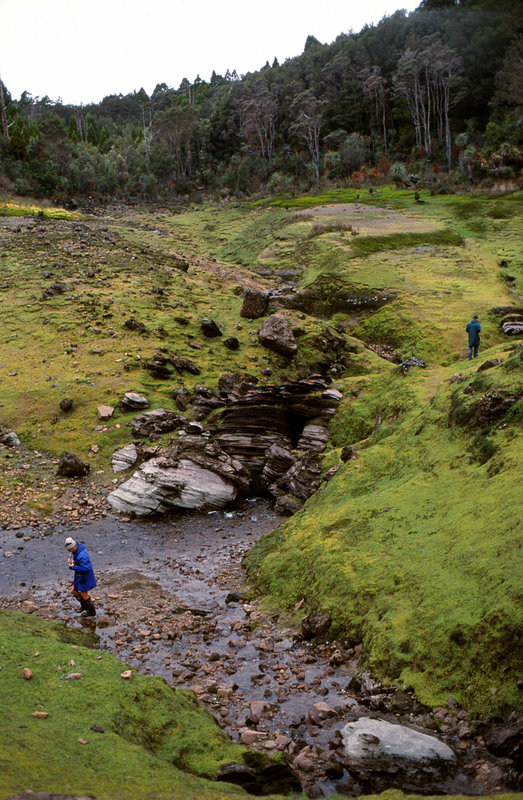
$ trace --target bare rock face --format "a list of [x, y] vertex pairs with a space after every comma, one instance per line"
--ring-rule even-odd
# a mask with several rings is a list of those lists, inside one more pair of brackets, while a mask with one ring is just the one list
[[112, 464], [113, 472], [116, 473], [126, 470], [135, 465], [138, 459], [138, 453], [136, 447], [133, 442], [114, 452], [112, 458]]
[[250, 319], [256, 319], [265, 315], [267, 311], [269, 300], [269, 293], [264, 291], [248, 287], [244, 291], [242, 307], [239, 316]]
[[439, 792], [444, 791], [446, 779], [456, 771], [457, 761], [453, 750], [434, 736], [419, 732], [408, 727], [391, 723], [384, 720], [365, 717], [349, 723], [341, 730], [344, 749], [342, 760], [352, 776], [357, 780], [365, 791], [381, 791], [387, 788], [400, 787], [404, 791], [422, 791]]
[[262, 345], [275, 352], [288, 357], [294, 356], [297, 351], [297, 344], [290, 325], [284, 317], [279, 315], [272, 315], [265, 320], [259, 333], [259, 340]]
[[200, 466], [188, 458], [181, 458], [175, 466], [166, 466], [161, 458], [154, 458], [142, 465], [132, 477], [109, 495], [108, 500], [111, 506], [117, 510], [141, 516], [164, 513], [177, 509], [222, 508], [235, 499], [238, 493], [238, 487], [231, 481], [224, 478], [211, 469]]
[[58, 476], [69, 477], [81, 477], [87, 474], [90, 470], [90, 465], [84, 462], [75, 454], [64, 451], [61, 455], [56, 473]]

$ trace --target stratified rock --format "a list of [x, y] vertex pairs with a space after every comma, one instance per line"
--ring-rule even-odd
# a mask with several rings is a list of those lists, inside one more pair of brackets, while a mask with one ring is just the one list
[[191, 395], [187, 389], [184, 386], [172, 391], [172, 396], [178, 409], [185, 412], [191, 403]]
[[258, 337], [261, 344], [271, 350], [282, 355], [290, 357], [295, 355], [297, 351], [297, 344], [294, 335], [290, 326], [286, 319], [279, 315], [272, 315], [265, 320], [259, 333]]
[[265, 315], [267, 311], [269, 300], [269, 293], [264, 291], [248, 287], [244, 291], [242, 307], [240, 313], [241, 317], [252, 319], [256, 319]]
[[58, 467], [56, 473], [58, 476], [69, 477], [81, 477], [87, 474], [90, 470], [90, 465], [84, 462], [76, 455], [72, 453], [64, 451], [60, 456]]
[[138, 455], [136, 447], [133, 442], [114, 452], [112, 458], [112, 464], [113, 472], [116, 473], [126, 470], [135, 465], [138, 459]]
[[[321, 457], [318, 453], [308, 452], [299, 458], [290, 468], [276, 483], [279, 489], [284, 489], [289, 493], [305, 501], [314, 494], [320, 486], [321, 478]], [[269, 489], [273, 492], [273, 484]]]
[[357, 721], [348, 723], [341, 731], [344, 748], [341, 759], [348, 769], [352, 777], [356, 777], [366, 791], [380, 791], [394, 786], [401, 787], [403, 791], [418, 791], [441, 792], [448, 776], [454, 773], [456, 768], [456, 757], [451, 748], [433, 736], [379, 719], [369, 718], [361, 718]]
[[201, 319], [201, 328], [202, 332], [206, 337], [211, 338], [217, 337], [223, 335], [221, 331], [215, 321], [207, 318]]
[[277, 498], [275, 506], [276, 513], [293, 515], [303, 507], [303, 501], [289, 495], [284, 495]]
[[176, 466], [164, 466], [163, 458], [154, 458], [141, 466], [133, 476], [108, 496], [108, 501], [113, 508], [126, 513], [133, 513], [139, 516], [165, 513], [177, 508], [192, 509], [209, 508], [213, 509], [222, 508], [235, 499], [238, 492], [237, 486], [231, 481], [224, 478], [209, 468], [202, 467], [187, 458], [181, 458]]
[[120, 407], [122, 411], [131, 411], [142, 410], [150, 407], [150, 401], [144, 396], [135, 392], [126, 392], [120, 400]]
[[278, 442], [271, 445], [265, 452], [265, 462], [262, 473], [262, 479], [268, 486], [289, 469], [294, 463], [296, 459], [289, 448]]
[[134, 436], [138, 438], [149, 438], [153, 439], [158, 438], [161, 434], [173, 431], [180, 427], [185, 421], [185, 418], [177, 414], [173, 411], [162, 408], [158, 408], [153, 410], [145, 412], [137, 416], [128, 423], [132, 430]]
[[170, 359], [162, 354], [157, 353], [153, 355], [151, 360], [144, 362], [143, 366], [151, 375], [153, 377], [159, 380], [165, 380], [171, 377], [173, 370], [172, 363]]
[[300, 438], [297, 445], [298, 449], [303, 449], [322, 453], [329, 438], [329, 433], [326, 427], [321, 424], [318, 420], [313, 420], [304, 427]]

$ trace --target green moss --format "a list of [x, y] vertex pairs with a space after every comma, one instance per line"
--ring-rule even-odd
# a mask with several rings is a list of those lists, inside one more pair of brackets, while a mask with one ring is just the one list
[[[110, 655], [85, 647], [86, 637], [63, 626], [18, 613], [0, 611], [0, 700], [3, 716], [0, 737], [2, 756], [1, 795], [28, 789], [61, 793], [93, 794], [101, 800], [151, 797], [164, 798], [229, 798], [246, 796], [242, 790], [223, 784], [214, 784], [202, 778], [215, 776], [220, 763], [232, 760], [242, 760], [245, 750], [231, 742], [188, 690], [170, 688], [162, 679], [134, 674], [131, 680], [124, 680], [119, 675], [127, 666]], [[34, 675], [30, 680], [23, 680], [23, 667], [29, 667]], [[47, 719], [33, 719], [33, 711], [46, 711]], [[81, 680], [67, 679], [71, 672], [83, 673]], [[91, 725], [102, 726], [104, 733], [94, 732]]]

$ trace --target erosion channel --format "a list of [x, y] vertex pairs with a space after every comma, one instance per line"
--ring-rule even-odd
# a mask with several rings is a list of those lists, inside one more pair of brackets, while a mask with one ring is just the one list
[[[191, 687], [226, 731], [243, 743], [266, 752], [284, 751], [310, 797], [328, 796], [336, 790], [349, 796], [398, 784], [398, 777], [390, 766], [376, 765], [371, 774], [354, 775], [341, 763], [341, 731], [347, 723], [373, 716], [431, 733], [441, 729], [458, 760], [430, 774], [420, 766], [402, 777], [403, 786], [447, 793], [480, 793], [510, 786], [511, 777], [504, 761], [486, 750], [483, 742], [464, 735], [468, 727], [464, 714], [452, 715], [450, 709], [430, 710], [420, 705], [406, 687], [382, 687], [359, 669], [359, 650], [337, 641], [314, 645], [289, 626], [281, 615], [264, 611], [256, 601], [246, 600], [242, 557], [255, 541], [282, 521], [268, 500], [244, 500], [232, 510], [181, 514], [151, 521], [125, 520], [109, 516], [76, 524], [0, 531], [3, 567], [0, 577], [0, 605], [64, 621], [71, 625], [93, 626], [100, 644], [141, 672], [163, 676], [170, 684]], [[69, 576], [63, 545], [64, 537], [71, 534], [88, 545], [100, 583], [93, 594], [98, 610], [95, 622], [76, 616], [77, 605], [69, 593]]]

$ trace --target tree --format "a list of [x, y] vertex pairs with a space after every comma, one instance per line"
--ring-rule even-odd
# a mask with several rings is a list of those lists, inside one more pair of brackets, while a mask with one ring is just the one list
[[321, 101], [317, 99], [313, 92], [309, 89], [299, 94], [295, 99], [291, 107], [291, 113], [294, 118], [289, 130], [297, 135], [305, 141], [310, 154], [315, 176], [315, 184], [319, 185], [320, 141], [320, 136], [325, 105], [325, 101]]
[[7, 120], [6, 105], [4, 95], [4, 85], [0, 77], [0, 115], [2, 134], [6, 140], [9, 140], [9, 128]]
[[387, 125], [387, 80], [381, 75], [379, 66], [373, 66], [371, 70], [365, 70], [361, 75], [364, 82], [364, 93], [370, 100], [372, 104], [374, 117], [377, 125], [381, 127], [385, 152], [388, 148]]
[[251, 92], [242, 102], [242, 131], [247, 140], [255, 138], [259, 147], [261, 156], [269, 172], [272, 163], [276, 116], [278, 108], [278, 104], [275, 92], [270, 89], [266, 79], [261, 79], [254, 84]]
[[190, 177], [192, 170], [192, 140], [196, 130], [197, 122], [197, 113], [195, 109], [189, 106], [182, 107], [174, 106], [156, 115], [153, 125], [153, 134], [155, 145], [165, 147], [174, 159], [174, 179], [179, 181]]

